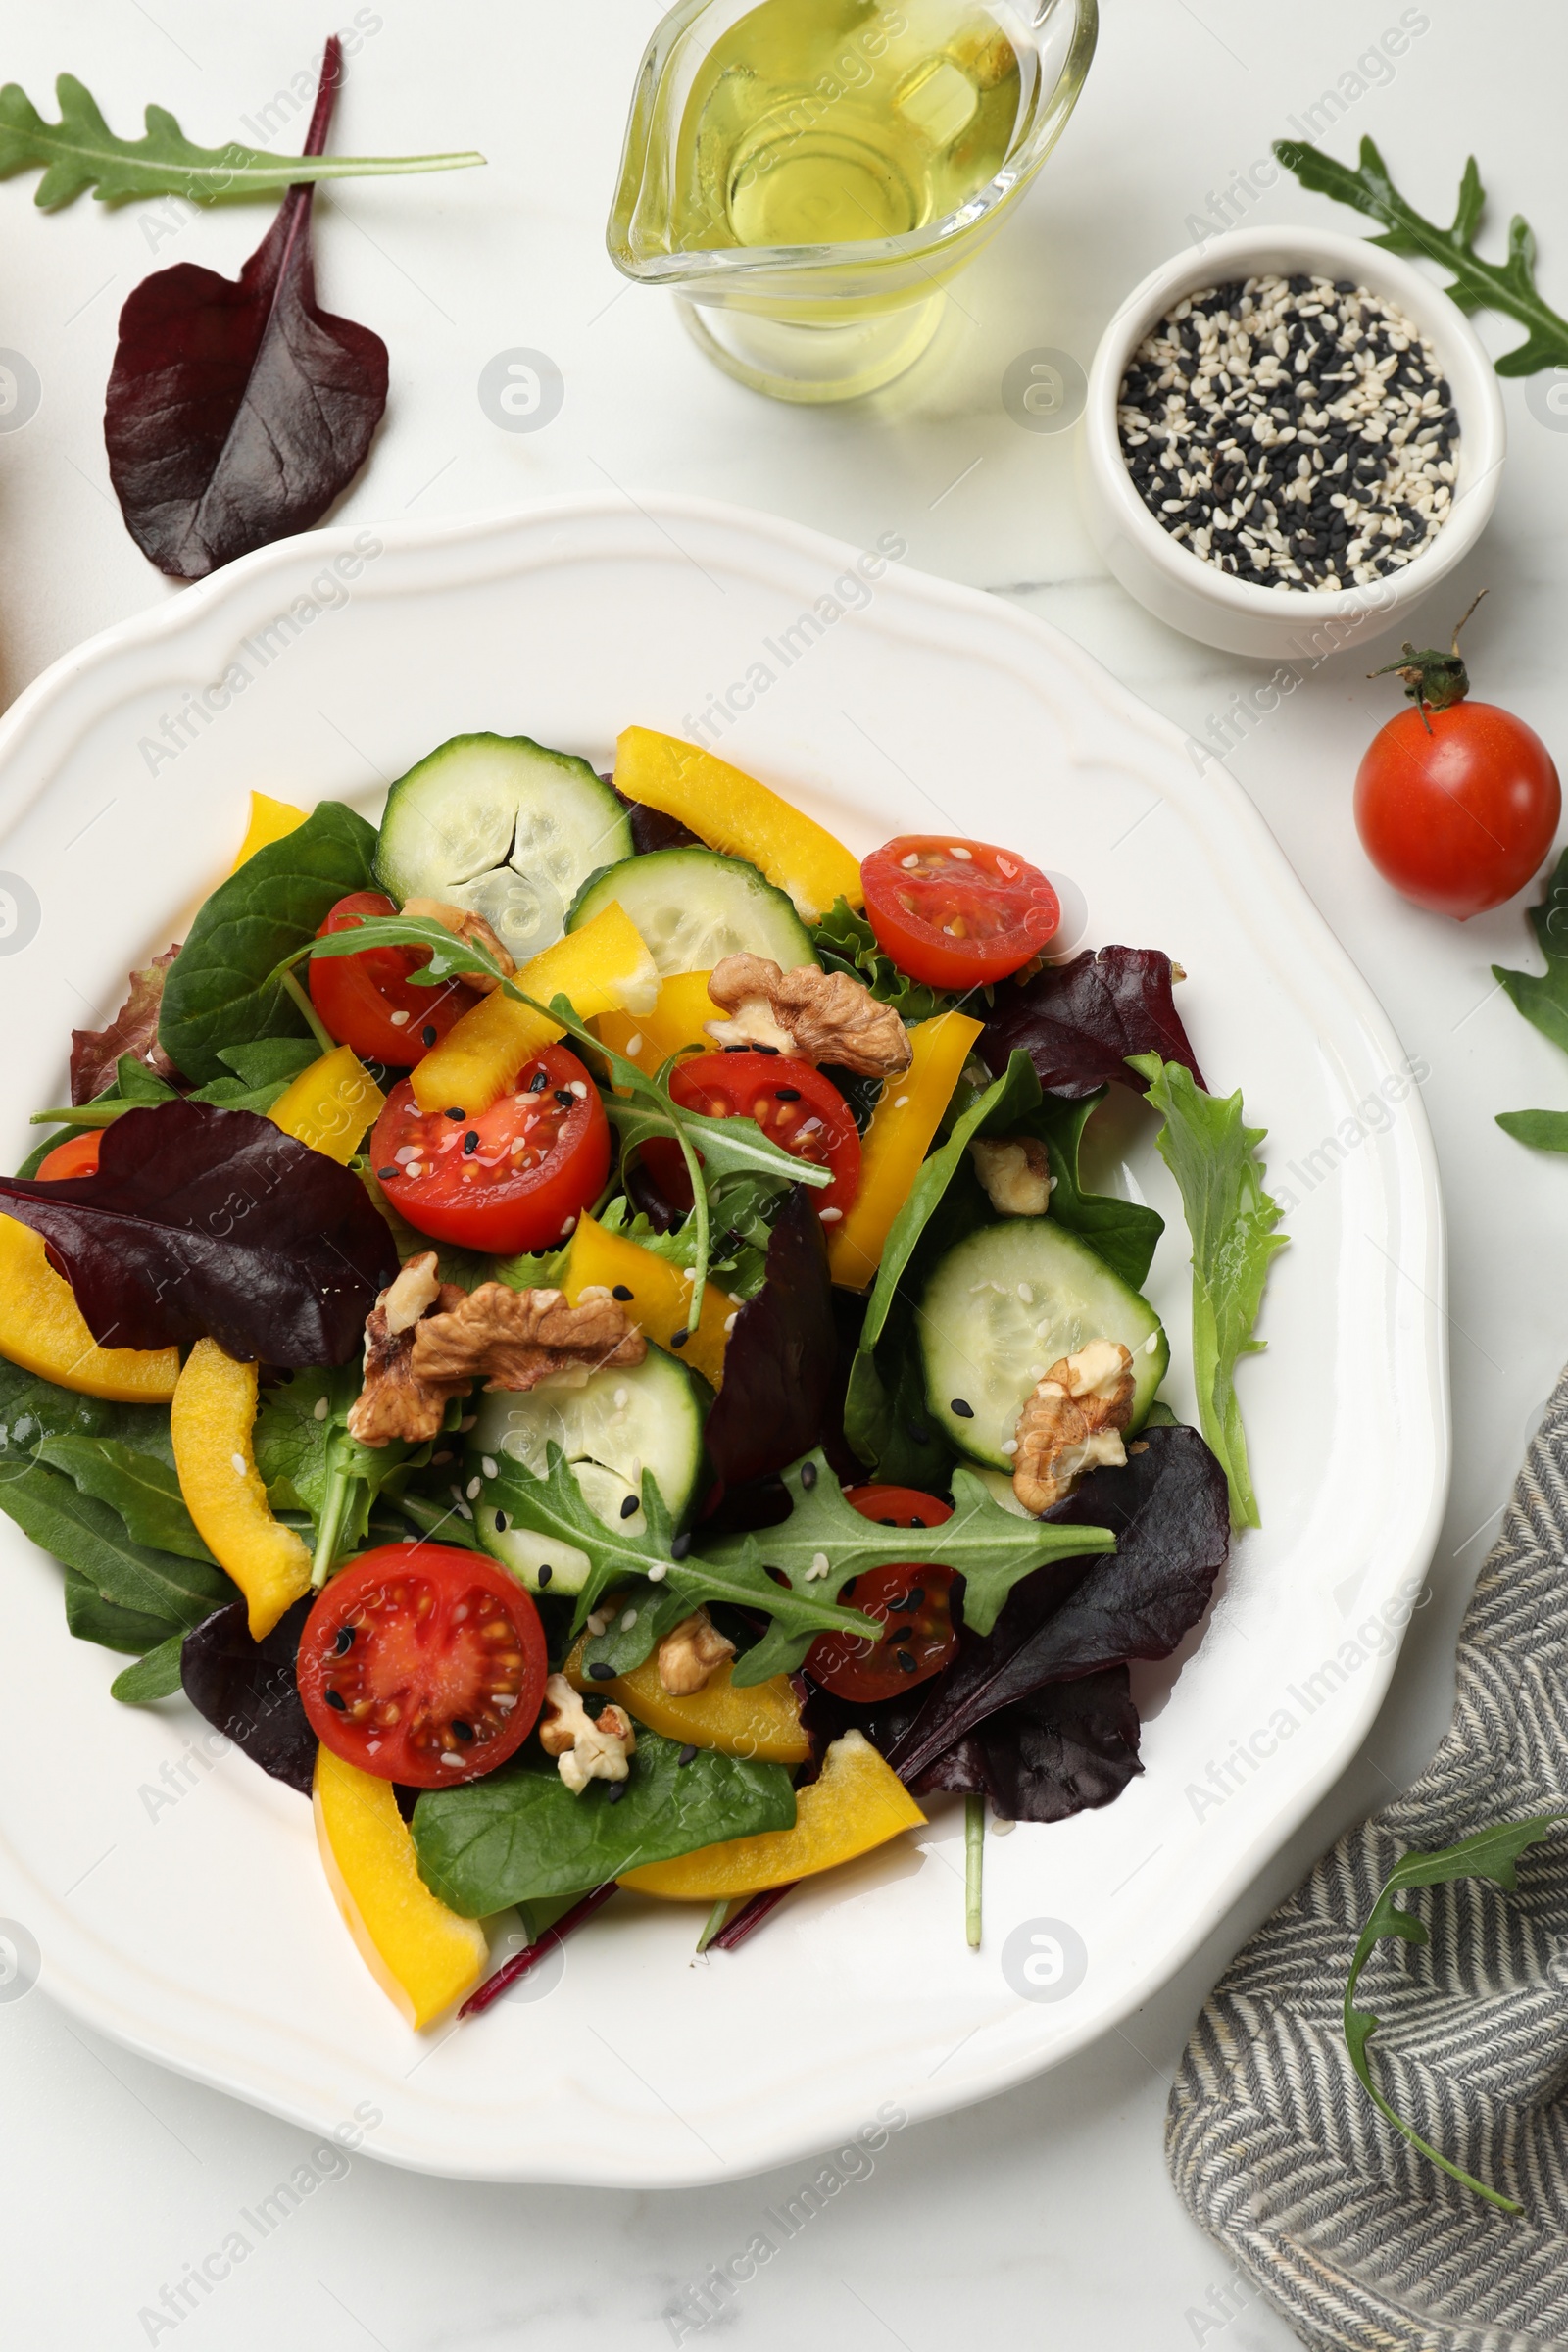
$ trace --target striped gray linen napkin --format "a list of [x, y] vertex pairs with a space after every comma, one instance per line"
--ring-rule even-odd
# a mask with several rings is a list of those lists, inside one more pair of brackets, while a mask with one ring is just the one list
[[1431, 1930], [1429, 1946], [1380, 1941], [1358, 1984], [1357, 2003], [1384, 2021], [1369, 2052], [1374, 2079], [1399, 2114], [1446, 2156], [1525, 2207], [1518, 2218], [1497, 2211], [1426, 2161], [1378, 2114], [1353, 2076], [1343, 2034], [1341, 2003], [1357, 1936], [1389, 1872], [1407, 1850], [1440, 1848], [1487, 1825], [1551, 1811], [1568, 1803], [1568, 1372], [1563, 1377], [1532, 1446], [1462, 1626], [1454, 1720], [1430, 1768], [1397, 1802], [1342, 1838], [1239, 1956], [1210, 1996], [1187, 2047], [1167, 2110], [1166, 2159], [1182, 2200], [1316, 2352], [1550, 2352], [1568, 2345], [1568, 1828], [1520, 1861], [1517, 1895], [1473, 1880], [1402, 1895]]

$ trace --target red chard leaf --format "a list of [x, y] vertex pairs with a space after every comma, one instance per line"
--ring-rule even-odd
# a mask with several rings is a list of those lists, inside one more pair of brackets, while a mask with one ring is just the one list
[[180, 1652], [180, 1673], [184, 1693], [200, 1714], [268, 1773], [310, 1798], [318, 1744], [299, 1698], [296, 1671], [298, 1646], [315, 1595], [308, 1595], [293, 1605], [259, 1644], [249, 1635], [247, 1604], [241, 1599], [219, 1609], [186, 1635]]
[[211, 1337], [235, 1357], [289, 1368], [346, 1362], [359, 1350], [375, 1295], [395, 1278], [399, 1264], [389, 1230], [356, 1176], [255, 1113], [178, 1100], [127, 1111], [105, 1129], [97, 1174], [69, 1181], [35, 1182], [0, 1177], [0, 1200], [7, 1212], [41, 1233], [63, 1265], [90, 1330], [101, 1345], [153, 1349]]
[[[315, 524], [361, 469], [385, 407], [388, 379], [387, 349], [373, 331], [320, 310], [316, 299], [311, 241], [312, 186], [293, 186], [264, 240], [234, 281], [188, 262], [153, 274], [132, 291], [121, 315], [119, 343], [108, 389], [105, 427], [111, 475], [127, 527], [150, 561], [172, 578], [198, 579], [245, 553]], [[342, 74], [341, 45], [328, 39], [305, 154], [321, 154]]]
[[1083, 954], [1061, 966], [1047, 966], [1020, 986], [1004, 983], [996, 992], [995, 1007], [978, 1042], [979, 1053], [994, 1073], [1004, 1072], [1013, 1050], [1026, 1052], [1044, 1090], [1079, 1100], [1111, 1080], [1143, 1090], [1148, 1082], [1127, 1068], [1127, 1055], [1153, 1052], [1188, 1068], [1200, 1087], [1204, 1084], [1173, 1000], [1171, 959], [1160, 952], [1113, 946]]
[[991, 1717], [918, 1775], [911, 1791], [917, 1796], [940, 1792], [985, 1792], [1001, 1819], [1051, 1822], [1110, 1803], [1143, 1769], [1139, 1759], [1140, 1726], [1125, 1666], [1051, 1686]]
[[110, 1025], [98, 1032], [73, 1030], [70, 1063], [71, 1102], [77, 1106], [91, 1102], [112, 1084], [120, 1057], [129, 1053], [165, 1081], [172, 1081], [179, 1074], [158, 1042], [158, 1026], [166, 976], [179, 951], [178, 942], [129, 977], [129, 995]]
[[723, 1385], [706, 1420], [706, 1442], [715, 1472], [731, 1487], [782, 1470], [821, 1443], [833, 1413], [838, 1345], [825, 1239], [809, 1191], [794, 1186], [770, 1234], [763, 1290], [741, 1307], [725, 1352]]
[[917, 1718], [889, 1750], [888, 1760], [909, 1785], [974, 1728], [1045, 1688], [1136, 1660], [1167, 1657], [1207, 1607], [1230, 1544], [1229, 1494], [1223, 1471], [1197, 1430], [1169, 1426], [1147, 1428], [1125, 1466], [1092, 1471], [1069, 1498], [1044, 1515], [1051, 1523], [1106, 1526], [1117, 1536], [1117, 1550], [1084, 1562], [1054, 1562], [1023, 1579], [1012, 1591], [990, 1636], [966, 1639], [958, 1657], [932, 1689]]

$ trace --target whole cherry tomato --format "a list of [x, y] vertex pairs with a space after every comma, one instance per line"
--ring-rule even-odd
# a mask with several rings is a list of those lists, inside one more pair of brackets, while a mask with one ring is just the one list
[[1403, 678], [1413, 706], [1384, 725], [1361, 761], [1355, 782], [1354, 816], [1363, 846], [1380, 874], [1404, 897], [1433, 911], [1463, 920], [1502, 904], [1531, 881], [1551, 849], [1562, 808], [1558, 773], [1546, 747], [1529, 725], [1498, 707], [1471, 701], [1456, 629], [1451, 653], [1404, 647], [1401, 662], [1387, 666]]

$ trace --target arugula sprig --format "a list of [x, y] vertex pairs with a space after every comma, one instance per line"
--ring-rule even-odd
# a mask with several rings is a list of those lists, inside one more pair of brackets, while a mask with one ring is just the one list
[[[759, 1533], [725, 1540], [712, 1547], [712, 1561], [727, 1567], [780, 1572], [796, 1592], [835, 1600], [847, 1583], [861, 1573], [891, 1565], [938, 1563], [964, 1577], [963, 1613], [965, 1627], [982, 1636], [992, 1631], [1007, 1594], [1024, 1576], [1053, 1559], [1114, 1551], [1116, 1540], [1110, 1530], [1026, 1520], [1001, 1507], [975, 1473], [960, 1468], [953, 1474], [953, 1516], [933, 1529], [886, 1528], [866, 1519], [846, 1501], [839, 1482], [819, 1448], [782, 1473], [793, 1506], [786, 1522]], [[735, 1663], [733, 1685], [743, 1688], [801, 1665], [808, 1645], [789, 1631], [784, 1614], [776, 1609], [767, 1635]]]
[[1486, 308], [1516, 319], [1530, 330], [1526, 341], [1494, 362], [1499, 376], [1526, 376], [1549, 367], [1568, 366], [1568, 323], [1544, 301], [1535, 284], [1536, 237], [1526, 220], [1516, 213], [1509, 223], [1507, 260], [1490, 263], [1476, 251], [1475, 238], [1486, 207], [1486, 194], [1474, 157], [1467, 158], [1452, 223], [1446, 229], [1426, 220], [1397, 191], [1376, 145], [1368, 136], [1361, 141], [1358, 171], [1337, 161], [1310, 144], [1288, 139], [1274, 142], [1274, 156], [1311, 191], [1322, 193], [1385, 223], [1387, 232], [1368, 241], [1398, 254], [1425, 254], [1454, 273], [1447, 294], [1466, 313]]
[[61, 121], [48, 123], [16, 82], [0, 87], [0, 178], [36, 167], [44, 172], [34, 201], [42, 209], [57, 209], [93, 187], [100, 202], [119, 203], [131, 198], [176, 195], [200, 203], [284, 193], [296, 183], [336, 178], [434, 172], [482, 165], [486, 158], [474, 151], [397, 157], [278, 156], [231, 142], [219, 149], [204, 149], [189, 142], [172, 113], [155, 105], [146, 107], [144, 137], [134, 141], [113, 134], [92, 95], [75, 76], [63, 73], [55, 83]]
[[255, 1428], [255, 1456], [274, 1507], [303, 1509], [314, 1523], [313, 1585], [318, 1590], [341, 1559], [364, 1544], [372, 1507], [400, 1474], [429, 1462], [430, 1445], [416, 1448], [396, 1440], [377, 1448], [361, 1445], [348, 1430], [348, 1414], [360, 1392], [361, 1374], [358, 1362], [334, 1369], [314, 1367], [297, 1372], [286, 1383], [264, 1394]]
[[[1554, 869], [1543, 902], [1527, 910], [1547, 966], [1544, 976], [1493, 965], [1493, 973], [1520, 1013], [1553, 1044], [1568, 1053], [1568, 855], [1565, 851]], [[1497, 1114], [1497, 1125], [1517, 1140], [1538, 1149], [1568, 1152], [1568, 1112], [1533, 1109]]]
[[611, 1663], [618, 1674], [642, 1662], [664, 1633], [706, 1600], [765, 1611], [802, 1650], [822, 1631], [878, 1638], [882, 1628], [871, 1618], [836, 1604], [834, 1594], [777, 1583], [748, 1554], [675, 1559], [675, 1526], [652, 1472], [643, 1472], [643, 1526], [603, 1522], [588, 1501], [560, 1446], [550, 1444], [544, 1477], [503, 1455], [496, 1480], [487, 1483], [484, 1508], [500, 1506], [514, 1523], [587, 1555], [591, 1567], [578, 1596], [571, 1632], [578, 1633], [607, 1592], [636, 1579], [640, 1590], [612, 1632], [591, 1641], [586, 1653], [590, 1663]]
[[1372, 2082], [1367, 2051], [1381, 2022], [1375, 2014], [1353, 2005], [1357, 1984], [1377, 1942], [1394, 1936], [1413, 1945], [1428, 1945], [1431, 1936], [1424, 1922], [1393, 1899], [1403, 1889], [1475, 1878], [1488, 1879], [1509, 1893], [1515, 1890], [1517, 1859], [1531, 1846], [1546, 1838], [1565, 1814], [1554, 1812], [1518, 1822], [1485, 1828], [1443, 1849], [1407, 1852], [1387, 1879], [1359, 1937], [1348, 1974], [1344, 2002], [1344, 2033], [1354, 2072], [1377, 2108], [1415, 2148], [1461, 2184], [1503, 2212], [1518, 2215], [1522, 2206], [1453, 2164], [1404, 2121]]
[[567, 998], [559, 995], [547, 1005], [525, 992], [474, 942], [460, 939], [432, 921], [401, 915], [374, 919], [312, 941], [287, 957], [270, 977], [280, 981], [294, 966], [312, 957], [353, 955], [382, 946], [427, 950], [430, 961], [407, 975], [416, 985], [435, 986], [468, 972], [488, 976], [512, 999], [554, 1022], [607, 1065], [614, 1091], [606, 1101], [607, 1114], [621, 1132], [623, 1149], [656, 1136], [670, 1138], [682, 1152], [694, 1197], [691, 1329], [700, 1322], [709, 1268], [710, 1230], [708, 1187], [739, 1175], [762, 1174], [782, 1184], [803, 1183], [817, 1189], [831, 1183], [831, 1170], [793, 1156], [770, 1142], [754, 1120], [713, 1118], [675, 1106], [663, 1072], [653, 1078], [632, 1061], [604, 1044], [578, 1019]]

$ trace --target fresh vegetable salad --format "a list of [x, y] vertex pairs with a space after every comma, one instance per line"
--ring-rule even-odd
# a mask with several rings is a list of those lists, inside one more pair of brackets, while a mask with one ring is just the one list
[[[911, 833], [859, 859], [777, 793], [693, 746], [633, 726], [608, 779], [572, 754], [484, 733], [443, 744], [391, 788], [378, 831], [338, 801], [307, 812], [257, 797], [238, 861], [103, 1031], [73, 1036], [70, 1103], [36, 1113], [46, 1138], [0, 1193], [0, 1507], [62, 1565], [70, 1632], [133, 1658], [111, 1688], [131, 1705], [183, 1694], [259, 1767], [313, 1800], [324, 1875], [371, 1973], [415, 2027], [486, 1998], [613, 1892], [697, 1906], [703, 1940], [733, 1946], [792, 1886], [923, 1827], [928, 1801], [961, 1792], [975, 1824], [1051, 1821], [1114, 1799], [1141, 1768], [1129, 1664], [1167, 1655], [1204, 1612], [1236, 1520], [1256, 1518], [1233, 1382], [1278, 1236], [1239, 1100], [1205, 1093], [1159, 950], [1114, 946], [1054, 961], [1056, 895], [1019, 847]], [[1182, 1428], [1159, 1399], [1168, 1337], [1142, 1291], [1162, 1222], [1147, 1205], [1091, 1192], [1079, 1167], [1085, 1125], [1110, 1083], [1148, 1092], [1195, 1231], [1193, 1361], [1204, 1429]], [[516, 1910], [528, 1948], [488, 1977], [488, 1923]]]

